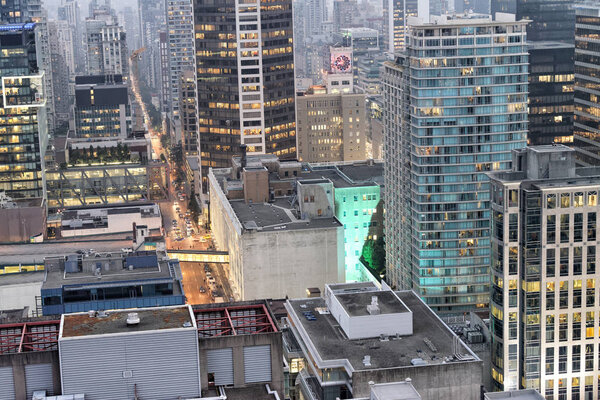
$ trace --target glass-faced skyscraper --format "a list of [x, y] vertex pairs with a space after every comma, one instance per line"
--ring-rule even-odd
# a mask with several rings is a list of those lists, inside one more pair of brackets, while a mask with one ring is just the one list
[[385, 65], [383, 88], [385, 102], [384, 121], [386, 164], [385, 168], [386, 242], [388, 281], [398, 288], [412, 288], [423, 297], [429, 306], [440, 313], [461, 312], [487, 305], [489, 298], [490, 231], [489, 222], [489, 185], [486, 172], [511, 168], [511, 149], [525, 147], [527, 128], [528, 56], [526, 44], [526, 22], [507, 17], [501, 21], [494, 21], [488, 16], [472, 14], [466, 17], [441, 16], [430, 23], [418, 22], [410, 25], [406, 52]]
[[574, 125], [574, 146], [577, 151], [578, 163], [585, 165], [600, 165], [600, 108], [598, 104], [600, 97], [600, 86], [598, 82], [598, 76], [600, 76], [600, 46], [597, 39], [600, 34], [600, 4], [587, 3], [577, 7], [577, 20], [575, 36], [575, 107], [574, 112], [575, 116]]
[[402, 50], [405, 44], [405, 35], [408, 27], [406, 19], [410, 16], [416, 17], [418, 13], [418, 0], [383, 0], [383, 23], [385, 48], [388, 52], [393, 53]]
[[245, 144], [250, 154], [276, 154], [281, 159], [296, 158], [295, 106], [292, 7], [292, 0], [253, 0], [241, 2], [226, 0], [215, 2], [211, 0], [195, 0], [194, 6], [198, 91], [199, 124], [202, 170], [205, 178], [209, 167], [229, 167], [232, 155], [240, 154], [240, 144]]
[[571, 0], [491, 0], [491, 12], [493, 16], [498, 12], [516, 14], [517, 19], [528, 19], [532, 22], [527, 26], [528, 41], [550, 41], [573, 42], [573, 34], [575, 22], [575, 14], [573, 6], [577, 1]]
[[2, 81], [2, 95], [0, 103], [0, 190], [14, 199], [44, 197], [44, 155], [48, 139], [45, 108], [45, 97], [43, 87], [43, 72], [38, 67], [38, 56], [36, 49], [36, 23], [0, 25], [0, 77]]

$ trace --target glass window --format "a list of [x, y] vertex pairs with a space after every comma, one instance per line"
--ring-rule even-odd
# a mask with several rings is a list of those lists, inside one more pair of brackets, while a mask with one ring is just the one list
[[556, 194], [548, 194], [547, 197], [547, 207], [548, 209], [552, 209], [556, 208]]
[[590, 206], [597, 206], [598, 204], [598, 199], [597, 192], [595, 191], [592, 191], [588, 192], [588, 199], [587, 204]]
[[570, 206], [570, 193], [562, 193], [560, 197], [561, 199], [561, 208], [569, 208]]
[[584, 204], [583, 192], [577, 192], [575, 193], [574, 194], [573, 201], [574, 207], [582, 207]]

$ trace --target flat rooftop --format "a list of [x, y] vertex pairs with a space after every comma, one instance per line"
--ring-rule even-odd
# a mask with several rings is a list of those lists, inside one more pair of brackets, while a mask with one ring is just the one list
[[[100, 277], [96, 276], [93, 272], [84, 271], [76, 272], [67, 272], [62, 268], [57, 265], [47, 265], [45, 280], [41, 289], [63, 288], [66, 290], [76, 290], [84, 285], [85, 288], [102, 287], [119, 282], [131, 282], [148, 280], [152, 280], [156, 283], [160, 283], [160, 280], [171, 282], [179, 276], [178, 271], [175, 269], [175, 276], [173, 276], [167, 261], [159, 261], [156, 266], [137, 268], [130, 270], [126, 268], [115, 270], [106, 270], [102, 269]], [[102, 256], [97, 258], [92, 255], [86, 258], [86, 262], [101, 262], [120, 257], [120, 252], [112, 253], [98, 253]], [[179, 285], [173, 285], [174, 295], [181, 294]], [[112, 257], [106, 257], [107, 254], [112, 254]]]
[[379, 291], [377, 292], [365, 292], [336, 295], [336, 297], [350, 316], [364, 316], [369, 314], [365, 305], [370, 304], [372, 297], [376, 296], [378, 300], [379, 309], [381, 314], [404, 313], [409, 311], [395, 295], [390, 291]]
[[506, 399], [529, 400], [542, 400], [545, 398], [539, 393], [533, 389], [528, 389], [526, 390], [519, 390], [503, 392], [485, 393], [483, 398], [486, 400], [502, 400]]
[[[181, 306], [179, 307], [162, 307], [142, 309], [118, 310], [112, 310], [106, 311], [107, 316], [101, 317], [97, 316], [91, 317], [87, 313], [67, 314], [63, 315], [61, 338], [132, 332], [139, 332], [156, 330], [171, 329], [195, 326], [190, 310], [189, 306]], [[140, 321], [138, 325], [127, 325], [128, 314], [134, 312], [138, 314]]]
[[376, 384], [370, 389], [376, 400], [419, 400], [422, 398], [410, 382], [396, 382], [394, 383]]
[[[348, 339], [334, 317], [330, 314], [322, 314], [318, 311], [327, 307], [324, 298], [314, 298], [289, 300], [286, 307], [295, 314], [294, 325], [300, 323], [306, 334], [302, 333], [303, 340], [312, 343], [322, 361], [339, 361], [341, 365], [346, 359], [354, 370], [364, 370], [390, 368], [412, 367], [411, 359], [420, 358], [430, 365], [442, 364], [445, 358], [454, 356], [453, 342], [455, 335], [415, 293], [411, 291], [395, 292], [400, 299], [413, 313], [413, 334], [409, 336], [403, 336], [398, 339], [393, 337], [383, 341], [379, 338], [352, 340]], [[466, 348], [462, 346], [459, 353], [471, 355], [475, 358], [470, 362], [480, 362], [480, 360]], [[307, 311], [313, 311], [316, 320], [310, 321], [302, 315]], [[367, 367], [362, 362], [365, 355], [369, 355], [371, 359], [371, 366]], [[424, 340], [429, 339], [432, 348]]]
[[[365, 162], [364, 163], [344, 164], [329, 166], [322, 166], [318, 164], [309, 165], [310, 170], [305, 173], [311, 178], [320, 177], [330, 179], [336, 188], [343, 188], [382, 185], [384, 180], [383, 176], [384, 172], [383, 162], [376, 162], [371, 165]], [[305, 177], [304, 172], [302, 177]]]
[[242, 199], [229, 201], [240, 223], [247, 229], [251, 229], [262, 228], [262, 231], [292, 230], [309, 229], [329, 228], [343, 226], [336, 218], [316, 218], [309, 220], [300, 220], [292, 213], [293, 209], [291, 206], [291, 197], [279, 197], [272, 203], [254, 203], [248, 204]]

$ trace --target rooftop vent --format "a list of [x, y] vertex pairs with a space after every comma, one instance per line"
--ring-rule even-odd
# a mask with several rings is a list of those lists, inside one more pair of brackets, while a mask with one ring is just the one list
[[140, 319], [138, 313], [128, 313], [127, 318], [127, 325], [130, 326], [134, 326], [139, 324], [140, 323]]
[[367, 311], [368, 311], [370, 315], [378, 315], [381, 313], [380, 309], [378, 305], [378, 297], [376, 296], [372, 296], [371, 304], [367, 306]]
[[88, 312], [88, 316], [92, 318], [95, 317], [96, 313], [94, 310], [89, 310]]
[[370, 355], [365, 355], [363, 360], [362, 361], [362, 362], [365, 367], [369, 367], [373, 364], [371, 364], [371, 360]]

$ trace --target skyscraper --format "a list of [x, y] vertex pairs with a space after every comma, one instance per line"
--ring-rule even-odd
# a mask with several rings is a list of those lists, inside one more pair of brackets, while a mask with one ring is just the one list
[[516, 14], [517, 19], [528, 19], [532, 21], [527, 27], [528, 41], [542, 41], [540, 40], [552, 41], [573, 42], [573, 36], [575, 21], [575, 13], [573, 7], [575, 1], [571, 0], [491, 0], [491, 11], [494, 16], [496, 12], [511, 13]]
[[197, 64], [199, 123], [202, 166], [204, 178], [209, 167], [229, 167], [232, 154], [239, 154], [239, 144], [246, 144], [250, 154], [271, 153], [285, 159], [296, 157], [295, 117], [294, 99], [295, 93], [293, 45], [292, 0], [253, 0], [238, 4], [232, 0], [221, 1], [217, 4], [207, 0], [196, 0], [194, 6]]
[[178, 143], [182, 141], [182, 128], [179, 114], [180, 98], [179, 94], [180, 78], [184, 71], [195, 68], [194, 62], [195, 58], [194, 27], [193, 0], [166, 0], [168, 46], [169, 54], [169, 65], [170, 95], [169, 102], [170, 106], [169, 115], [170, 129], [175, 142]]
[[140, 65], [141, 75], [144, 76], [149, 87], [157, 91], [161, 91], [161, 69], [160, 65], [161, 61], [160, 54], [160, 32], [164, 31], [166, 25], [165, 0], [138, 0], [139, 18], [141, 45], [147, 49], [141, 55]]
[[491, 296], [492, 373], [494, 388], [498, 390], [508, 390], [526, 387], [536, 389], [548, 400], [571, 399], [597, 399], [599, 395], [598, 378], [599, 367], [598, 360], [599, 347], [598, 324], [599, 315], [597, 255], [600, 242], [597, 232], [598, 220], [598, 194], [600, 175], [598, 168], [575, 168], [574, 150], [563, 145], [544, 145], [518, 150], [513, 153], [513, 169], [509, 172], [491, 172], [492, 245]]
[[0, 111], [0, 190], [15, 199], [24, 198], [45, 197], [44, 180], [44, 156], [48, 140], [43, 73], [38, 64], [39, 56], [36, 41], [36, 23], [10, 24], [0, 26], [0, 45], [3, 50], [0, 54], [0, 77], [4, 88]]
[[597, 38], [600, 33], [600, 5], [589, 3], [577, 7], [577, 20], [575, 36], [575, 99], [574, 146], [577, 151], [577, 158], [579, 163], [585, 165], [600, 165], [600, 109], [598, 102], [600, 95], [600, 87], [598, 83], [598, 76], [600, 72], [600, 49], [597, 44]]
[[530, 63], [529, 78], [529, 120], [528, 143], [534, 145], [557, 143], [570, 143], [573, 139], [574, 77], [574, 44], [559, 42], [543, 42], [529, 42]]
[[445, 16], [427, 23], [417, 21], [409, 27], [407, 49], [393, 62], [386, 63], [383, 83], [386, 168], [385, 172], [386, 240], [388, 279], [398, 288], [412, 288], [423, 297], [427, 304], [439, 312], [461, 312], [487, 305], [489, 298], [489, 186], [486, 171], [510, 169], [511, 150], [526, 146], [527, 118], [527, 91], [528, 55], [525, 40], [526, 21], [515, 21], [514, 17], [493, 21], [488, 15]]
[[388, 52], [392, 53], [403, 50], [406, 42], [405, 39], [406, 31], [408, 27], [406, 19], [410, 16], [417, 16], [418, 12], [418, 0], [383, 0], [383, 18], [384, 40], [384, 47]]
[[129, 68], [125, 29], [114, 21], [108, 21], [102, 17], [97, 19], [86, 19], [86, 26], [87, 56], [87, 75], [94, 75], [118, 74], [127, 77]]

